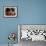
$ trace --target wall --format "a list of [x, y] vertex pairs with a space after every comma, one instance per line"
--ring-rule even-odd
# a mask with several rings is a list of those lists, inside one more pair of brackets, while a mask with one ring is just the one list
[[[7, 35], [8, 37], [9, 32], [16, 32], [17, 35], [18, 30], [17, 29], [17, 25], [20, 24], [46, 24], [46, 0], [8, 0], [10, 1], [6, 0], [0, 0], [0, 17], [1, 15], [0, 20], [0, 44], [7, 44], [8, 42]], [[18, 9], [18, 16], [15, 18], [4, 18], [3, 15], [3, 7], [5, 6], [16, 6]], [[17, 44], [17, 40], [16, 38], [16, 42]]]
[[[4, 11], [4, 7], [7, 6], [16, 6], [17, 8], [18, 4], [17, 5], [18, 1], [19, 0], [8, 0], [10, 1], [6, 0], [0, 0], [0, 44], [7, 44], [9, 42], [8, 38], [8, 34], [11, 32], [16, 32], [16, 36], [18, 34], [17, 27], [17, 23], [18, 17], [14, 18], [4, 18], [3, 11]], [[18, 42], [17, 38], [18, 39], [17, 37], [15, 43], [19, 43]]]
[[18, 6], [19, 4], [19, 9], [20, 13], [19, 11], [20, 16], [19, 14], [19, 20], [20, 22], [18, 23], [23, 24], [46, 24], [46, 20], [45, 22], [46, 16], [46, 0], [19, 0]]

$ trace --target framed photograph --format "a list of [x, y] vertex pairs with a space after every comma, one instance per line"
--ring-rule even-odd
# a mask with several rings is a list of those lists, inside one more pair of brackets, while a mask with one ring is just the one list
[[44, 24], [19, 24], [18, 27], [18, 40], [20, 43], [23, 39], [23, 42], [25, 40], [38, 41], [46, 41], [46, 25]]
[[17, 15], [17, 7], [11, 6], [7, 6], [5, 7], [4, 8], [4, 17], [16, 17]]

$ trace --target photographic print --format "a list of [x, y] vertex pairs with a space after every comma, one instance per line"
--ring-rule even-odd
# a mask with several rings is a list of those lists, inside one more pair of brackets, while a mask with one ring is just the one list
[[8, 7], [4, 7], [4, 17], [16, 17], [17, 15], [17, 8], [12, 6], [6, 6]]

